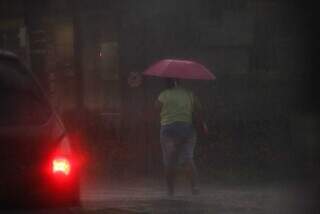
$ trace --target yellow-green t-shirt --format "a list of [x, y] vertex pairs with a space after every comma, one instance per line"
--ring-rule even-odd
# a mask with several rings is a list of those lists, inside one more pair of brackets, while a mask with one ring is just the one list
[[176, 122], [181, 122], [192, 123], [192, 114], [194, 106], [194, 96], [192, 92], [188, 91], [187, 90], [180, 87], [174, 87], [176, 88], [168, 89], [166, 90], [161, 93], [160, 94], [158, 98], [162, 105], [160, 115], [161, 121], [161, 125], [165, 125], [170, 124]]

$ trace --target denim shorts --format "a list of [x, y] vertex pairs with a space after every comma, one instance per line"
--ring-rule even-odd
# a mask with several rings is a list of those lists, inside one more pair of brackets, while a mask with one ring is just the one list
[[171, 166], [175, 166], [183, 164], [188, 161], [193, 161], [193, 157], [194, 149], [196, 142], [196, 133], [192, 124], [187, 123], [183, 122], [177, 122], [170, 124], [161, 126], [160, 133], [160, 141], [162, 149], [163, 155], [163, 162], [166, 167]]

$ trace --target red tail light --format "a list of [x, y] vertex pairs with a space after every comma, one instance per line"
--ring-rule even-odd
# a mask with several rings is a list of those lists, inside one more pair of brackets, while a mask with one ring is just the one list
[[62, 157], [57, 157], [59, 158], [55, 158], [52, 162], [52, 172], [55, 174], [62, 174], [68, 176], [71, 170], [71, 165], [70, 161], [66, 158]]
[[[66, 135], [60, 139], [58, 143], [56, 148], [53, 150], [51, 154], [49, 153], [47, 161], [44, 168], [44, 172], [51, 178], [56, 182], [67, 182], [71, 180], [76, 176], [77, 176], [82, 164], [83, 160], [82, 156], [78, 154], [80, 154], [79, 150], [77, 150], [78, 139], [71, 138], [67, 135]], [[73, 139], [72, 141], [71, 143], [71, 139]]]

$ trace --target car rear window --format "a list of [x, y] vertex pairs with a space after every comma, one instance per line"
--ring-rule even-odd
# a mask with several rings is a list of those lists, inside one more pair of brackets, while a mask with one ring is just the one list
[[30, 75], [25, 69], [19, 62], [15, 60], [5, 59], [0, 59], [0, 119], [0, 126], [8, 126], [31, 125], [39, 125], [45, 123], [48, 119], [51, 113], [50, 108], [48, 104], [45, 99], [44, 95], [41, 93], [41, 89]]

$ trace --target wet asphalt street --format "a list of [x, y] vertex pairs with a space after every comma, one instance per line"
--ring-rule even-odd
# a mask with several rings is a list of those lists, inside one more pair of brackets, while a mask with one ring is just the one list
[[238, 214], [291, 213], [289, 214], [308, 213], [319, 213], [314, 206], [315, 200], [314, 195], [312, 195], [312, 187], [301, 186], [292, 184], [254, 185], [210, 185], [206, 184], [201, 186], [201, 194], [193, 197], [183, 185], [179, 186], [176, 196], [172, 197], [166, 196], [163, 186], [159, 183], [151, 182], [142, 182], [133, 184], [109, 185], [99, 184], [83, 186], [82, 191], [82, 207], [24, 210], [0, 210], [0, 213], [20, 214], [52, 214], [56, 213], [67, 214], [108, 214], [141, 213], [163, 214], [176, 213], [186, 214], [193, 213], [205, 214], [218, 213], [229, 214], [233, 213]]

